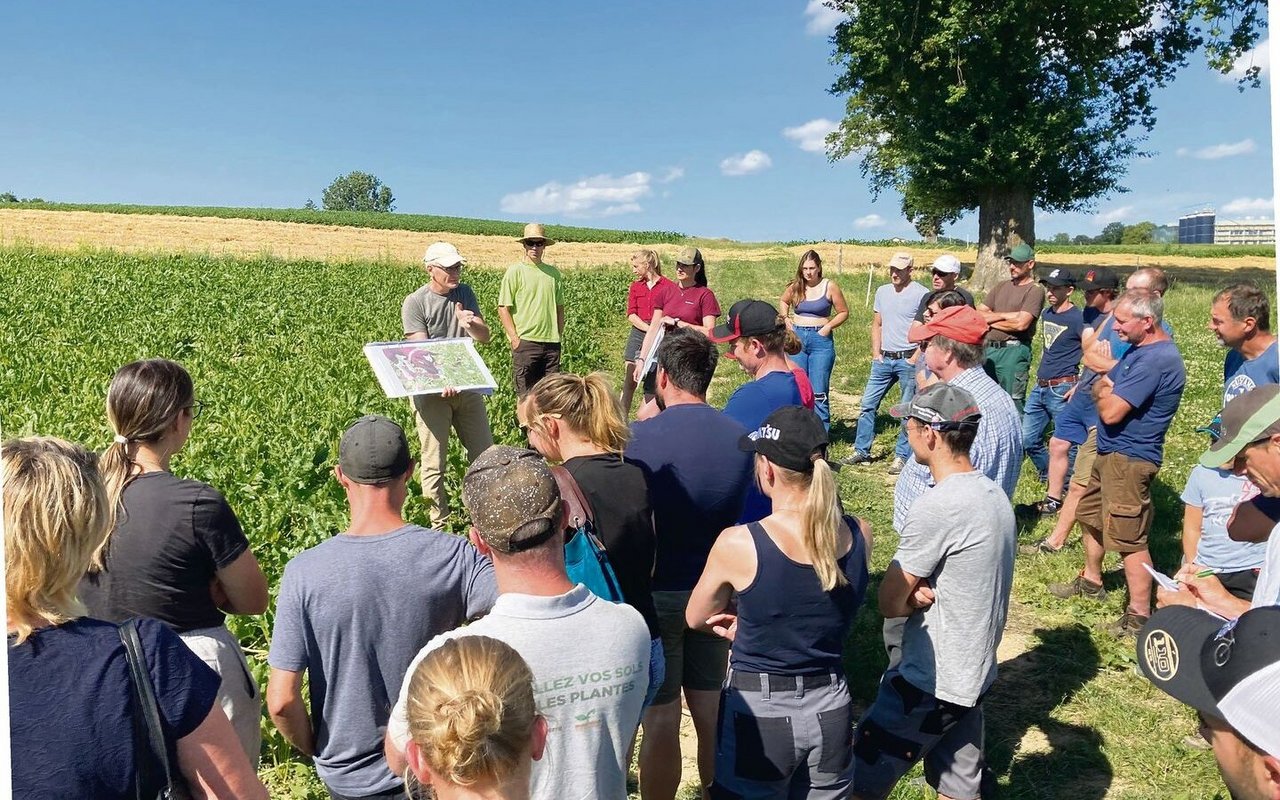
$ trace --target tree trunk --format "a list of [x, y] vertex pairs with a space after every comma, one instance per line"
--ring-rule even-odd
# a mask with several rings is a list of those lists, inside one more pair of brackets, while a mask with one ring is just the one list
[[1020, 187], [1003, 186], [986, 189], [980, 197], [978, 227], [978, 254], [974, 274], [970, 282], [973, 289], [985, 292], [1000, 281], [1008, 278], [1008, 270], [1003, 259], [1017, 244], [1024, 242], [1033, 246], [1035, 242], [1033, 199], [1029, 191]]

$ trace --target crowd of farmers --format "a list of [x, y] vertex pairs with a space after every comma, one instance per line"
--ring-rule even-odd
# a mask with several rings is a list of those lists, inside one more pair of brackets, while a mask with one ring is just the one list
[[[703, 798], [885, 798], [918, 762], [940, 798], [989, 798], [995, 783], [984, 757], [983, 700], [995, 682], [1016, 557], [1059, 551], [1081, 530], [1083, 567], [1072, 582], [1044, 587], [1058, 599], [1103, 600], [1105, 554], [1120, 554], [1127, 606], [1108, 633], [1135, 639], [1141, 675], [1198, 712], [1202, 739], [1187, 744], [1212, 748], [1233, 798], [1280, 798], [1280, 540], [1280, 414], [1280, 365], [1267, 292], [1244, 282], [1222, 288], [1203, 317], [1227, 352], [1221, 373], [1222, 413], [1202, 425], [1206, 448], [1183, 490], [1182, 564], [1172, 576], [1155, 571], [1148, 546], [1154, 515], [1151, 489], [1188, 379], [1173, 328], [1164, 320], [1165, 273], [1149, 266], [1122, 277], [1109, 267], [1037, 270], [1033, 247], [1020, 243], [1005, 256], [1009, 277], [978, 298], [961, 284], [961, 261], [944, 253], [929, 266], [929, 287], [915, 281], [912, 255], [895, 253], [870, 315], [871, 361], [847, 459], [830, 457], [835, 331], [852, 313], [816, 251], [806, 251], [777, 301], [743, 298], [722, 311], [698, 248], [681, 248], [667, 277], [655, 250], [634, 253], [621, 395], [607, 375], [563, 373], [559, 354], [567, 315], [561, 275], [542, 255], [553, 242], [536, 222], [518, 240], [523, 257], [505, 272], [495, 303], [510, 355], [522, 442], [494, 443], [483, 393], [450, 389], [411, 397], [419, 457], [399, 424], [381, 415], [359, 416], [340, 436], [333, 476], [348, 500], [349, 526], [288, 561], [275, 600], [265, 697], [225, 616], [266, 613], [269, 585], [234, 511], [215, 487], [170, 472], [203, 409], [191, 377], [179, 363], [157, 357], [121, 366], [105, 391], [112, 442], [101, 454], [51, 436], [10, 439], [1, 446], [14, 797], [267, 797], [258, 775], [263, 705], [285, 740], [310, 760], [331, 798], [626, 798], [633, 759], [643, 800], [674, 800], [681, 784], [681, 709], [691, 715]], [[888, 665], [871, 706], [856, 716], [845, 677], [852, 627], [868, 586], [873, 534], [854, 497], [840, 497], [835, 473], [888, 463], [898, 544], [876, 595]], [[429, 282], [403, 300], [405, 340], [493, 337], [455, 246], [437, 241], [423, 257]], [[707, 402], [719, 358], [732, 359], [749, 377], [719, 409]], [[467, 458], [459, 509], [446, 492], [446, 457], [455, 431]], [[897, 384], [893, 452], [873, 453], [879, 407]], [[1043, 501], [1015, 507], [1011, 498], [1026, 458], [1046, 486]], [[1018, 547], [1018, 517], [1057, 519], [1047, 539]], [[405, 502], [418, 484], [430, 513], [425, 527], [405, 518]], [[466, 538], [443, 532], [450, 519], [465, 520]], [[1031, 374], [1037, 327], [1044, 348]]]

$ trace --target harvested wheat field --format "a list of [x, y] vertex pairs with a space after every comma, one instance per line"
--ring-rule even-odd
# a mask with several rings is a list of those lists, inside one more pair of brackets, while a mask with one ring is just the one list
[[[26, 244], [57, 249], [106, 248], [129, 252], [179, 252], [253, 256], [271, 255], [283, 258], [329, 261], [384, 261], [409, 264], [417, 263], [428, 244], [441, 238], [455, 243], [473, 266], [502, 266], [520, 257], [519, 246], [505, 237], [389, 230], [280, 222], [199, 217], [117, 214], [99, 212], [2, 209], [0, 213], [0, 244]], [[1275, 261], [1266, 257], [1196, 258], [1181, 255], [1071, 254], [1045, 254], [1038, 261], [1042, 266], [1100, 264], [1122, 267], [1145, 265], [1229, 269], [1242, 268], [1273, 269]], [[558, 244], [547, 254], [550, 262], [564, 268], [625, 265], [635, 245], [567, 242]], [[706, 261], [760, 261], [781, 257], [798, 257], [807, 246], [743, 244], [727, 241], [700, 242]], [[869, 263], [884, 264], [897, 248], [823, 243], [813, 246], [829, 264], [841, 263], [846, 267]], [[938, 250], [917, 250], [904, 246], [922, 265], [937, 256]], [[673, 256], [679, 245], [654, 245], [665, 259]], [[973, 264], [977, 250], [958, 252], [963, 262]]]

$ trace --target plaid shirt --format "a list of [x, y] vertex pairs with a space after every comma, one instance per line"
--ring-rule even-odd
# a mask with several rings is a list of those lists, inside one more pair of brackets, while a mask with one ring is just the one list
[[[973, 394], [982, 415], [975, 440], [970, 451], [970, 458], [975, 469], [984, 473], [1012, 498], [1020, 473], [1023, 453], [1020, 417], [1009, 394], [987, 375], [980, 366], [967, 369], [948, 382]], [[900, 533], [908, 511], [918, 497], [934, 485], [930, 471], [912, 456], [903, 468], [895, 486], [893, 526]]]

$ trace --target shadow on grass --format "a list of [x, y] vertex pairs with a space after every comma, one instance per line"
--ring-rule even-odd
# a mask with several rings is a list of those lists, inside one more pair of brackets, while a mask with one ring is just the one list
[[1052, 629], [1036, 629], [1033, 634], [1040, 641], [1035, 647], [1000, 665], [999, 676], [984, 701], [988, 766], [1000, 780], [999, 797], [1022, 798], [1070, 798], [1074, 800], [1089, 800], [1106, 797], [1114, 772], [1103, 751], [1103, 738], [1096, 728], [1054, 720], [1052, 713], [1095, 677], [1100, 668], [1100, 656], [1088, 630], [1078, 625], [1068, 625]]

